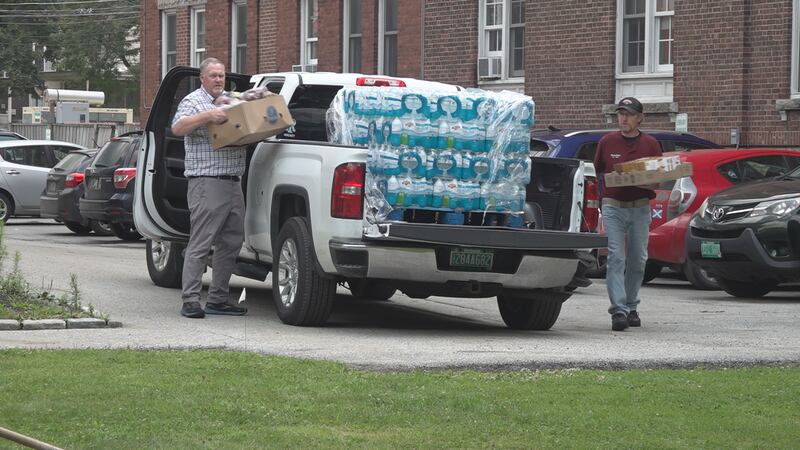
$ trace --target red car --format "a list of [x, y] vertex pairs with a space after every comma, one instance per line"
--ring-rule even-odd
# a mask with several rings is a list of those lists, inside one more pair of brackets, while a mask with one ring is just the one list
[[665, 153], [665, 155], [676, 155], [693, 165], [693, 176], [662, 183], [656, 191], [657, 196], [651, 203], [652, 221], [649, 238], [649, 259], [644, 281], [649, 281], [657, 276], [665, 265], [683, 273], [694, 287], [700, 289], [717, 289], [716, 281], [686, 258], [685, 238], [690, 218], [707, 197], [721, 190], [740, 183], [783, 175], [800, 164], [800, 152], [786, 149], [730, 149], [704, 150]]

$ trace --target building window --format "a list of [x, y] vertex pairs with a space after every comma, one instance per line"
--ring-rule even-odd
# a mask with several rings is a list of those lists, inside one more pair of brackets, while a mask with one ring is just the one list
[[247, 41], [247, 7], [245, 1], [232, 3], [232, 22], [231, 29], [232, 31], [231, 68], [233, 72], [244, 74], [247, 73], [246, 59]]
[[800, 98], [800, 0], [793, 0], [793, 25], [792, 32], [791, 82], [791, 98]]
[[318, 34], [319, 16], [319, 4], [318, 0], [302, 0], [301, 5], [301, 64], [306, 65], [317, 65]]
[[353, 73], [361, 73], [362, 45], [362, 7], [361, 9], [362, 0], [346, 0], [344, 4], [344, 21], [343, 28], [344, 32], [343, 41], [343, 66], [345, 71]]
[[162, 17], [162, 77], [173, 67], [177, 65], [176, 34], [176, 16], [175, 12], [163, 12]]
[[380, 0], [379, 5], [379, 37], [378, 58], [379, 74], [397, 76], [398, 43], [397, 39], [398, 33], [398, 0]]
[[205, 21], [205, 9], [193, 9], [191, 16], [191, 65], [195, 67], [199, 66], [201, 62], [205, 59], [205, 36], [206, 32]]
[[621, 26], [620, 38], [618, 43], [619, 53], [621, 57], [621, 73], [627, 74], [632, 73], [646, 74], [659, 73], [671, 73], [673, 69], [673, 46], [674, 38], [672, 26], [672, 20], [674, 13], [674, 0], [618, 0], [618, 8]]
[[503, 79], [524, 77], [524, 52], [525, 4], [524, 0], [481, 0], [479, 14], [479, 52], [481, 59], [489, 59], [479, 66], [486, 72], [479, 74], [480, 78]]

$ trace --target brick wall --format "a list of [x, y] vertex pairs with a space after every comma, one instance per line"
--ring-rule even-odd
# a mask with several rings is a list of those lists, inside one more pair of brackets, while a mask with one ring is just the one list
[[422, 0], [398, 0], [398, 50], [397, 75], [403, 77], [422, 78], [422, 60], [421, 55], [423, 30], [421, 18], [422, 4]]
[[141, 69], [140, 74], [140, 102], [139, 119], [142, 127], [146, 121], [152, 106], [152, 102], [159, 85], [161, 77], [161, 32], [160, 11], [156, 8], [157, 0], [144, 0], [140, 14], [141, 35], [140, 52]]
[[277, 35], [278, 31], [277, 24], [277, 0], [258, 0], [258, 29], [257, 34], [258, 38], [254, 43], [253, 47], [257, 49], [256, 53], [258, 57], [257, 67], [259, 72], [272, 72], [277, 70]]
[[300, 64], [300, 25], [299, 21], [300, 7], [299, 1], [295, 1], [279, 0], [276, 9], [276, 15], [277, 19], [276, 28], [277, 32], [276, 47], [276, 69], [279, 71], [290, 71], [292, 65]]
[[378, 16], [377, 1], [364, 1], [362, 5], [362, 73], [369, 74], [373, 74], [377, 73], [377, 20]]
[[342, 0], [319, 0], [320, 17], [319, 20], [319, 38], [317, 50], [318, 68], [319, 71], [342, 72], [342, 67], [343, 5]]
[[[611, 127], [602, 113], [602, 105], [615, 102], [615, 50], [616, 28], [616, 2], [612, 0], [598, 2], [543, 0], [526, 2], [525, 53], [525, 92], [534, 99], [536, 106], [536, 128], [551, 125], [561, 128], [576, 127], [584, 128]], [[647, 117], [648, 125], [653, 127], [658, 118]]]
[[425, 79], [456, 84], [467, 87], [475, 87], [477, 83], [478, 31], [478, 2], [473, 0], [426, 0], [424, 7], [424, 49], [422, 75]]

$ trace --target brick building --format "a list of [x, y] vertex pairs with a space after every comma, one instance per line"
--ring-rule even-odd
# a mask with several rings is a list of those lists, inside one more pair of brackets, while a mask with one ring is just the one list
[[742, 145], [800, 145], [800, 0], [708, 0], [701, 2], [665, 0], [601, 0], [593, 2], [560, 0], [142, 0], [142, 34], [141, 117], [145, 120], [162, 75], [173, 65], [197, 65], [206, 55], [222, 59], [230, 70], [248, 73], [298, 70], [347, 71], [416, 77], [473, 87], [524, 91], [536, 101], [537, 127], [613, 127], [613, 104], [620, 98], [632, 94], [644, 101], [647, 127], [673, 129], [676, 121], [687, 126], [689, 131], [728, 146], [736, 137]]

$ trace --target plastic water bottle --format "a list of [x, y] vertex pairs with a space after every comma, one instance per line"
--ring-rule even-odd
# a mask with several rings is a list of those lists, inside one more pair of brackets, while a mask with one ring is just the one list
[[389, 177], [387, 181], [386, 200], [389, 204], [393, 206], [397, 206], [402, 203], [402, 201], [398, 202], [398, 196], [400, 193], [400, 185], [397, 177], [393, 175], [394, 176]]
[[[441, 178], [436, 178], [434, 182], [432, 187], [432, 191], [431, 206], [435, 208], [446, 208], [445, 203], [445, 185]], [[449, 199], [447, 203], [449, 207]]]

